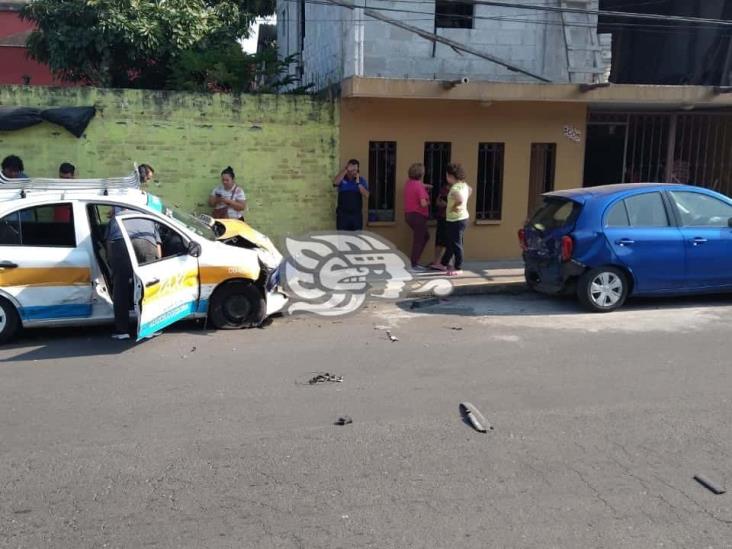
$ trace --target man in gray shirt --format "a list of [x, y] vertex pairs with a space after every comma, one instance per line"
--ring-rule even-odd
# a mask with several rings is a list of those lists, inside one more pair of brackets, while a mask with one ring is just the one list
[[[114, 307], [115, 327], [115, 332], [112, 337], [116, 339], [130, 339], [129, 312], [133, 294], [132, 278], [133, 274], [132, 267], [128, 251], [123, 239], [116, 216], [121, 215], [139, 213], [134, 211], [115, 207], [109, 225], [107, 239], [107, 251], [112, 274], [112, 298]], [[157, 226], [153, 221], [146, 219], [133, 218], [124, 222], [126, 231], [129, 235], [138, 264], [142, 265], [156, 261], [161, 258], [161, 239]]]

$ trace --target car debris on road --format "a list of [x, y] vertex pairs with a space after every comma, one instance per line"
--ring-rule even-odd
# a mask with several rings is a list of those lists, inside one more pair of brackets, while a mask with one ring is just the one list
[[318, 373], [307, 382], [311, 385], [320, 384], [328, 382], [341, 383], [343, 382], [343, 377], [333, 374], [327, 372], [323, 373]]
[[468, 422], [477, 432], [485, 433], [490, 430], [493, 430], [493, 426], [488, 423], [478, 409], [472, 404], [468, 402], [462, 402], [459, 406], [460, 413], [464, 421]]

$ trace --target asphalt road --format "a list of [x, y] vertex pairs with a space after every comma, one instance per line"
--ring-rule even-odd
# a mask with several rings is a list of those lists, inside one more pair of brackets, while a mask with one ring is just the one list
[[[529, 296], [456, 298], [437, 306], [412, 311], [401, 305], [379, 305], [340, 320], [300, 316], [276, 320], [270, 328], [238, 332], [208, 332], [188, 324], [139, 345], [109, 340], [105, 330], [33, 332], [0, 351], [0, 547], [399, 548], [515, 547], [564, 548], [732, 547], [732, 493], [716, 496], [691, 479], [699, 472], [722, 484], [732, 483], [732, 298], [637, 302], [612, 315], [582, 315], [572, 303]], [[496, 428], [487, 434], [477, 433], [460, 420], [458, 403], [472, 401]], [[306, 381], [320, 370], [343, 376], [343, 382], [311, 386]], [[354, 420], [349, 426], [333, 425], [345, 413]], [[387, 339], [387, 327], [399, 341]]]

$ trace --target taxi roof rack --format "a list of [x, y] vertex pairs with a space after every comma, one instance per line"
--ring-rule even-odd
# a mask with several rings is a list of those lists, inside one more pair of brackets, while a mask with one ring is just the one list
[[21, 198], [25, 198], [26, 191], [47, 190], [67, 191], [86, 190], [103, 190], [106, 195], [110, 189], [142, 189], [136, 165], [134, 172], [126, 176], [121, 177], [86, 179], [39, 178], [8, 179], [0, 173], [0, 190], [19, 190]]

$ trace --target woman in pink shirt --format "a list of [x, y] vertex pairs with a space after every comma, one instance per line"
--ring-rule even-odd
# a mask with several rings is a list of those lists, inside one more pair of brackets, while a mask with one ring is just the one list
[[410, 258], [413, 271], [422, 272], [427, 270], [418, 263], [426, 245], [430, 238], [427, 223], [429, 215], [429, 194], [422, 180], [425, 173], [424, 166], [420, 163], [415, 163], [409, 168], [407, 181], [404, 190], [404, 201], [406, 221], [413, 233], [412, 245]]

